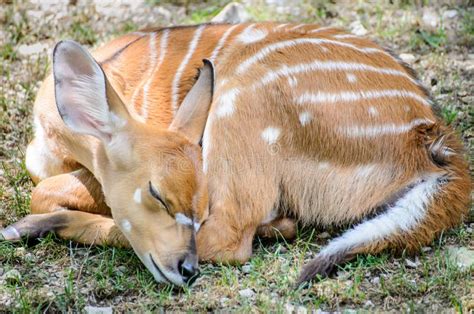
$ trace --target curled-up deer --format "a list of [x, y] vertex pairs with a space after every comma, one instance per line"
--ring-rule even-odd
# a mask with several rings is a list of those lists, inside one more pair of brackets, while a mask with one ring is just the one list
[[6, 241], [39, 237], [48, 232], [83, 243], [131, 247], [157, 281], [180, 285], [191, 284], [198, 275], [198, 260], [241, 263], [251, 258], [253, 240], [256, 235], [271, 237], [280, 234], [287, 238], [295, 237], [296, 224], [317, 226], [350, 225], [349, 229], [331, 241], [304, 267], [298, 282], [305, 282], [318, 275], [327, 276], [335, 267], [359, 254], [374, 254], [386, 249], [415, 252], [441, 232], [460, 223], [469, 207], [471, 184], [461, 142], [433, 111], [434, 105], [412, 71], [395, 57], [371, 41], [334, 28], [299, 24], [254, 23], [250, 24], [208, 24], [185, 27], [164, 28], [125, 35], [91, 53], [73, 41], [63, 41], [57, 44], [53, 57], [53, 73], [44, 82], [35, 102], [34, 115], [35, 137], [27, 148], [26, 165], [36, 186], [32, 193], [31, 214], [0, 232]]

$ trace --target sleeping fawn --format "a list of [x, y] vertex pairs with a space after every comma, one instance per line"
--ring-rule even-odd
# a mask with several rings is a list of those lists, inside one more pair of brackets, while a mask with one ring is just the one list
[[39, 237], [48, 232], [56, 232], [60, 237], [84, 243], [130, 246], [157, 280], [178, 285], [190, 284], [198, 274], [198, 260], [240, 263], [251, 258], [254, 235], [295, 237], [295, 224], [319, 226], [352, 225], [342, 235], [330, 241], [303, 270], [298, 282], [310, 280], [317, 275], [326, 276], [338, 265], [359, 254], [380, 252], [385, 249], [414, 252], [421, 246], [430, 243], [437, 234], [461, 222], [469, 207], [471, 184], [460, 141], [433, 111], [433, 103], [411, 70], [392, 55], [367, 39], [348, 34], [339, 29], [301, 24], [254, 23], [250, 24], [209, 24], [135, 32], [112, 41], [91, 54], [75, 42], [61, 41], [53, 52], [53, 73], [44, 82], [38, 94], [34, 109], [35, 138], [27, 148], [26, 166], [36, 184], [31, 201], [32, 214], [1, 231], [2, 238], [12, 241], [25, 237]]

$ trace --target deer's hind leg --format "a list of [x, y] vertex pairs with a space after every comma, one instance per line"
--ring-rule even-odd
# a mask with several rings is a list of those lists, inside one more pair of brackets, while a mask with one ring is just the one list
[[39, 183], [32, 193], [31, 208], [32, 213], [10, 226], [0, 231], [0, 236], [9, 241], [19, 240], [24, 237], [33, 238], [38, 238], [49, 232], [55, 232], [62, 238], [86, 244], [107, 244], [117, 246], [129, 246], [128, 242], [117, 227], [110, 215], [110, 210], [106, 204], [102, 192], [101, 186], [89, 171], [85, 169], [80, 169], [70, 173], [62, 174], [45, 179]]

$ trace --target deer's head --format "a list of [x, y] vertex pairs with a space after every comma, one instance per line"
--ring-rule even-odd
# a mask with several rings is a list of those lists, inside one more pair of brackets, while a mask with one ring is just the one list
[[195, 237], [197, 230], [208, 214], [207, 184], [202, 171], [201, 151], [199, 144], [203, 132], [212, 98], [213, 80], [213, 66], [206, 61], [197, 81], [181, 105], [169, 129], [152, 127], [136, 121], [131, 116], [117, 92], [113, 89], [101, 67], [85, 49], [73, 41], [62, 41], [55, 47], [53, 59], [56, 104], [63, 120], [70, 130], [81, 135], [92, 135], [100, 141], [95, 153], [95, 166], [91, 170], [100, 182], [108, 205], [111, 209], [113, 218], [141, 260], [158, 281], [181, 285], [192, 282], [198, 273]]

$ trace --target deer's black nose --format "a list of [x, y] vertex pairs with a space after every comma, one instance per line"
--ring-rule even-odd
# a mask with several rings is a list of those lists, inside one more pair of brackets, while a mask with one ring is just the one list
[[199, 275], [199, 271], [197, 263], [197, 258], [191, 257], [192, 256], [188, 256], [178, 262], [178, 270], [179, 272], [182, 276], [183, 280], [186, 284], [191, 285], [196, 280]]

